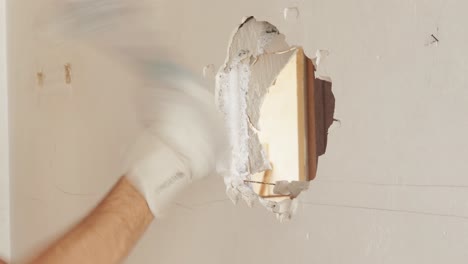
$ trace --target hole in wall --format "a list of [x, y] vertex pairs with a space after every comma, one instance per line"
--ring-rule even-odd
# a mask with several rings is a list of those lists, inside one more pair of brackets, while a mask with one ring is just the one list
[[290, 218], [294, 210], [296, 199], [302, 191], [307, 190], [309, 183], [316, 176], [318, 157], [326, 152], [328, 129], [333, 122], [333, 117], [335, 100], [331, 89], [332, 85], [330, 79], [322, 80], [315, 77], [315, 67], [312, 59], [308, 58], [301, 47], [288, 45], [284, 37], [275, 26], [265, 21], [258, 21], [253, 17], [246, 18], [232, 36], [224, 66], [220, 68], [216, 77], [216, 99], [219, 109], [224, 113], [227, 128], [229, 132], [232, 158], [224, 173], [228, 196], [235, 202], [241, 198], [251, 205], [257, 200], [281, 219]]

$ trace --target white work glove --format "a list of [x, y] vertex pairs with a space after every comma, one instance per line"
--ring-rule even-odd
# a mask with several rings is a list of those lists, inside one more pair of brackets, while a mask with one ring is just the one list
[[214, 104], [213, 95], [201, 87], [184, 79], [180, 79], [172, 85], [176, 88], [152, 89], [147, 97], [149, 107], [145, 111], [147, 126], [131, 151], [128, 159], [129, 164], [126, 176], [145, 198], [154, 216], [159, 217], [163, 215], [163, 211], [170, 205], [180, 192], [184, 190], [194, 181], [214, 173], [221, 157], [226, 154], [224, 140], [225, 136], [221, 117]]
[[147, 102], [139, 101], [138, 106], [143, 106], [144, 131], [129, 153], [125, 166], [126, 177], [142, 193], [154, 215], [158, 217], [177, 195], [193, 181], [213, 173], [223, 148], [224, 137], [223, 122], [215, 106], [213, 94], [197, 84], [196, 78], [172, 60], [180, 53], [170, 51], [171, 43], [165, 43], [159, 27], [153, 23], [159, 10], [151, 1], [107, 0], [64, 0], [55, 2], [59, 15], [48, 25], [48, 31], [71, 40], [83, 42], [101, 49], [112, 56], [117, 63], [122, 63], [127, 66], [149, 86], [142, 96]]

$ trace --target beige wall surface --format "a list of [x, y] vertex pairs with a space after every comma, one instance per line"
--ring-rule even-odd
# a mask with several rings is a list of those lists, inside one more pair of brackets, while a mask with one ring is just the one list
[[0, 5], [0, 259], [10, 257], [10, 203], [9, 168], [8, 125], [7, 77], [6, 66], [6, 4], [4, 0], [0, 0]]
[[[180, 199], [180, 205], [172, 209], [168, 217], [154, 223], [127, 263], [333, 263], [466, 263], [468, 259], [468, 152], [468, 106], [467, 53], [468, 33], [466, 29], [468, 1], [459, 0], [358, 0], [354, 1], [322, 0], [240, 0], [236, 1], [200, 0], [196, 1], [160, 1], [161, 16], [154, 22], [161, 27], [161, 42], [167, 43], [186, 65], [200, 75], [204, 66], [210, 64], [220, 67], [225, 59], [229, 37], [244, 16], [254, 15], [260, 20], [268, 20], [287, 36], [288, 43], [302, 45], [309, 56], [313, 56], [318, 48], [331, 52], [321, 68], [322, 73], [332, 77], [336, 99], [336, 117], [342, 121], [330, 131], [327, 153], [320, 159], [317, 176], [308, 192], [302, 196], [298, 213], [292, 221], [281, 224], [260, 206], [251, 209], [243, 205], [234, 206], [227, 200], [222, 179], [215, 176], [198, 183]], [[48, 12], [47, 1], [10, 0], [9, 5], [9, 60], [11, 145], [12, 255], [15, 260], [23, 258], [86, 214], [113, 184], [121, 171], [120, 164], [126, 149], [137, 133], [133, 89], [140, 82], [111, 59], [88, 47], [54, 46], [36, 32], [37, 17]], [[70, 62], [74, 70], [72, 87], [63, 83], [63, 66]], [[297, 7], [300, 16], [285, 20], [282, 13], [286, 7]], [[36, 78], [37, 71], [43, 71], [46, 77], [43, 89], [39, 89]], [[440, 41], [433, 44], [432, 34]], [[213, 79], [206, 82], [213, 87]]]

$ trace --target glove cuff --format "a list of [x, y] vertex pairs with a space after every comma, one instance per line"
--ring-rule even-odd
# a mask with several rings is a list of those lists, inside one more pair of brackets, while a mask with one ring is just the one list
[[132, 164], [126, 176], [127, 178], [145, 198], [151, 211], [156, 218], [163, 216], [164, 211], [176, 197], [178, 193], [184, 189], [192, 182], [190, 170], [188, 170], [182, 156], [177, 153], [158, 138], [152, 135], [144, 135], [139, 142], [135, 145]]

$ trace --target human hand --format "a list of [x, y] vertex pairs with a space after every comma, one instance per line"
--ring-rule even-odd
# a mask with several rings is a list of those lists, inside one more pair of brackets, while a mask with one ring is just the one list
[[225, 153], [225, 134], [222, 119], [214, 104], [213, 95], [193, 82], [183, 80], [172, 87], [150, 90], [149, 103], [150, 107], [145, 110], [147, 126], [130, 153], [128, 170], [126, 176], [135, 187], [144, 195], [151, 210], [156, 217], [162, 216], [163, 212], [177, 196], [180, 192], [187, 188], [192, 182], [214, 173], [217, 164]]

